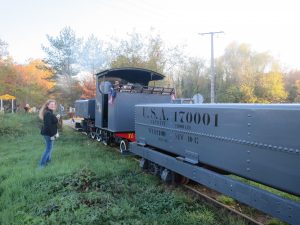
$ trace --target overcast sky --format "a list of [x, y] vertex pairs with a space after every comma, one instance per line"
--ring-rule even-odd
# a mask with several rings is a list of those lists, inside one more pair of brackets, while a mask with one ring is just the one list
[[112, 36], [123, 37], [134, 30], [139, 33], [150, 32], [150, 27], [154, 28], [156, 33], [160, 34], [166, 43], [175, 44], [186, 44], [188, 55], [202, 57], [209, 60], [210, 56], [210, 40], [208, 36], [199, 36], [198, 32], [225, 31], [224, 35], [218, 35], [215, 40], [215, 52], [217, 56], [223, 53], [225, 47], [232, 41], [250, 44], [255, 51], [268, 51], [282, 62], [284, 66], [290, 69], [300, 69], [300, 12], [300, 2], [287, 0], [283, 1], [251, 0], [209, 0], [205, 1], [195, 0], [114, 0], [0, 0], [0, 38], [6, 41], [9, 45], [9, 52], [17, 62], [23, 63], [30, 58], [43, 58], [44, 54], [41, 48], [41, 44], [47, 45], [46, 33], [55, 37], [63, 27], [70, 26], [78, 36], [87, 37], [93, 33], [99, 38], [105, 40]]

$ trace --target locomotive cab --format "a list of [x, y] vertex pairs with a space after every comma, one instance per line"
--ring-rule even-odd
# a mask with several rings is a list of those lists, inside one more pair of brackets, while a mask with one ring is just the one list
[[[138, 104], [151, 103], [171, 103], [171, 99], [174, 92], [174, 88], [165, 88], [152, 86], [148, 86], [151, 81], [153, 82], [164, 79], [163, 75], [150, 70], [127, 67], [125, 68], [117, 68], [103, 71], [95, 75], [97, 76], [95, 117], [96, 133], [97, 140], [103, 142], [106, 144], [113, 142], [120, 144], [120, 150], [127, 148], [128, 142], [135, 141], [134, 122], [134, 106]], [[126, 141], [125, 143], [121, 141]]]

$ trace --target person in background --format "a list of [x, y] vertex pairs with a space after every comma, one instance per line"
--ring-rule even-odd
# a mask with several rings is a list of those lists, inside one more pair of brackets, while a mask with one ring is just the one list
[[114, 83], [113, 88], [114, 89], [118, 91], [120, 90], [121, 86], [119, 81], [117, 79]]
[[36, 113], [37, 111], [36, 107], [34, 106], [32, 107], [31, 108], [29, 112], [32, 113]]
[[28, 113], [30, 109], [30, 105], [28, 104], [26, 104], [24, 108], [26, 114], [27, 113]]
[[63, 116], [65, 113], [65, 107], [61, 104], [59, 104], [59, 108], [61, 116]]
[[74, 118], [75, 114], [73, 112], [71, 115], [71, 119], [72, 123], [75, 123], [75, 119]]
[[57, 126], [60, 116], [58, 113], [55, 117], [54, 112], [56, 109], [56, 104], [55, 100], [48, 100], [42, 107], [40, 110], [39, 115], [40, 119], [44, 120], [43, 121], [43, 125], [41, 131], [41, 135], [43, 135], [45, 140], [45, 148], [44, 152], [40, 161], [40, 167], [42, 168], [46, 166], [51, 160], [51, 156], [53, 148], [54, 140], [58, 137], [58, 133]]

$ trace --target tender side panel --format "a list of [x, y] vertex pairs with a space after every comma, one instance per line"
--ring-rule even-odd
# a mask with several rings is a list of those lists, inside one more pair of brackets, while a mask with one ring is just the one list
[[192, 163], [204, 163], [259, 182], [300, 196], [300, 156], [299, 152], [300, 146], [299, 136], [300, 132], [300, 107], [297, 105], [293, 107], [286, 107], [274, 105], [264, 106], [255, 105], [251, 106], [240, 105], [189, 105], [144, 105], [136, 107], [136, 130], [137, 142], [144, 145], [150, 145], [177, 155]]

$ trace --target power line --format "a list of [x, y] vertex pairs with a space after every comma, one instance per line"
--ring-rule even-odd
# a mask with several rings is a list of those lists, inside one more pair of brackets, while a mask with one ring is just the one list
[[202, 35], [210, 35], [211, 37], [211, 103], [214, 103], [215, 101], [215, 79], [214, 62], [214, 45], [213, 38], [215, 34], [224, 33], [223, 31], [219, 31], [217, 32], [213, 32], [201, 33], [198, 34]]

